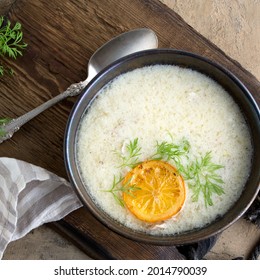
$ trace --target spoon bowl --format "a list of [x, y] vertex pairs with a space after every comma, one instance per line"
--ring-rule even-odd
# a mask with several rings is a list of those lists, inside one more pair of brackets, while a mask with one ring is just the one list
[[126, 32], [114, 38], [106, 43], [97, 50], [95, 52], [91, 57], [89, 61], [88, 68], [88, 78], [82, 83], [87, 84], [91, 80], [102, 70], [107, 66], [112, 63], [121, 58], [130, 54], [144, 50], [150, 49], [158, 47], [158, 40], [156, 34], [152, 30], [145, 28], [141, 28]]

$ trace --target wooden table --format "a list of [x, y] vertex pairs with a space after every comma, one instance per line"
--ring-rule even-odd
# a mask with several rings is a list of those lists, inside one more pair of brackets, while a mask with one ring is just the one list
[[[87, 64], [90, 57], [95, 50], [108, 40], [117, 35], [128, 30], [141, 27], [149, 27], [157, 33], [160, 47], [181, 49], [197, 53], [221, 64], [238, 76], [245, 84], [260, 104], [259, 83], [253, 76], [214, 45], [188, 26], [176, 13], [164, 6], [157, 0], [134, 0], [130, 1], [102, 0], [98, 1], [68, 0], [61, 1], [57, 0], [48, 1], [42, 0], [16, 0], [7, 14], [12, 21], [20, 21], [23, 26], [25, 40], [29, 45], [25, 55], [17, 61], [8, 63], [16, 72], [15, 77], [5, 76], [1, 81], [1, 95], [0, 111], [2, 116], [17, 117], [63, 91], [72, 83], [85, 79], [87, 75]], [[45, 112], [22, 128], [11, 140], [0, 145], [0, 155], [21, 159], [50, 170], [60, 176], [67, 178], [63, 161], [63, 137], [67, 119], [76, 98], [69, 98]], [[124, 259], [138, 258], [143, 259], [182, 258], [177, 253], [174, 247], [159, 247], [141, 244], [125, 239], [110, 231], [96, 220], [84, 207], [67, 216], [61, 221], [52, 225], [72, 240], [93, 258]], [[136, 251], [140, 252], [137, 257]]]

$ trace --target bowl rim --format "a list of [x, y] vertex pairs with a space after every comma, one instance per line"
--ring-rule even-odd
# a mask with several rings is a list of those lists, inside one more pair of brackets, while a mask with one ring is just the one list
[[[69, 116], [65, 131], [64, 142], [64, 155], [65, 167], [70, 181], [76, 193], [83, 204], [102, 224], [117, 233], [132, 240], [157, 245], [182, 245], [197, 242], [218, 234], [230, 226], [240, 218], [241, 218], [253, 202], [260, 190], [260, 173], [257, 179], [258, 183], [252, 196], [247, 202], [247, 204], [240, 212], [235, 215], [231, 210], [233, 206], [227, 211], [234, 214], [229, 217], [225, 214], [220, 219], [217, 219], [208, 225], [200, 229], [181, 233], [181, 235], [167, 235], [163, 236], [155, 235], [148, 235], [143, 232], [133, 230], [117, 222], [95, 204], [91, 199], [82, 183], [78, 185], [79, 174], [76, 174], [77, 168], [74, 155], [75, 143], [76, 127], [74, 124], [74, 120], [83, 116], [84, 112], [78, 116], [78, 111], [93, 86], [98, 83], [100, 79], [104, 78], [107, 74], [116, 69], [121, 67], [121, 65], [145, 56], [152, 56], [160, 54], [171, 55], [177, 55], [195, 58], [204, 62], [219, 70], [231, 79], [241, 90], [245, 95], [245, 97], [249, 102], [252, 109], [258, 118], [258, 127], [259, 129], [260, 111], [256, 102], [250, 92], [240, 80], [229, 70], [217, 63], [203, 56], [190, 52], [166, 48], [160, 48], [158, 49], [146, 50], [131, 54], [116, 61], [108, 66], [95, 76], [83, 90], [79, 98], [74, 105], [72, 110]], [[86, 105], [84, 111], [88, 108], [97, 94], [96, 92]], [[207, 229], [207, 232], [201, 235], [202, 229]], [[214, 225], [220, 223], [221, 226], [217, 229]], [[76, 121], [78, 126], [80, 121]]]

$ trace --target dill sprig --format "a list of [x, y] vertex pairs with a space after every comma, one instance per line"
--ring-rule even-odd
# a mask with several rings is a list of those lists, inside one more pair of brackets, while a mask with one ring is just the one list
[[[139, 164], [139, 157], [141, 154], [141, 147], [140, 147], [138, 142], [138, 138], [133, 139], [135, 140], [129, 142], [126, 146], [126, 155], [123, 155], [123, 154], [116, 151], [115, 152], [120, 158], [122, 162], [120, 166], [117, 167], [119, 168], [128, 167], [133, 168], [137, 165]], [[123, 178], [120, 174], [118, 178], [114, 175], [114, 176], [111, 188], [108, 190], [106, 190], [106, 192], [110, 192], [113, 196], [117, 203], [123, 207], [124, 207], [124, 203], [122, 197], [121, 199], [122, 195], [123, 192], [128, 194], [130, 195], [134, 195], [131, 193], [135, 190], [141, 189], [135, 185], [130, 185], [130, 181], [129, 179], [127, 183], [122, 184], [124, 177]]]
[[122, 160], [122, 164], [118, 167], [120, 168], [124, 167], [128, 167], [132, 168], [136, 166], [139, 163], [138, 158], [141, 154], [141, 148], [139, 145], [138, 140], [139, 142], [138, 138], [133, 139], [135, 140], [128, 142], [130, 143], [126, 145], [126, 149], [127, 153], [126, 156], [122, 155], [122, 153], [117, 153], [121, 159]]
[[[22, 25], [18, 22], [17, 21], [13, 27], [11, 27], [11, 23], [8, 19], [5, 25], [5, 19], [2, 15], [0, 18], [0, 56], [4, 57], [5, 56], [16, 60], [17, 56], [22, 56], [22, 52], [27, 46], [27, 44], [23, 42], [23, 33], [21, 30]], [[0, 76], [3, 76], [5, 71], [5, 67], [2, 65], [0, 65]], [[14, 72], [11, 68], [7, 71], [12, 75]]]
[[[212, 162], [212, 157], [211, 152], [208, 152], [203, 156], [191, 158], [190, 151], [191, 146], [188, 140], [184, 138], [178, 143], [174, 143], [172, 136], [170, 134], [171, 142], [164, 141], [160, 143], [156, 142], [156, 153], [149, 159], [157, 160], [172, 161], [178, 171], [183, 177], [192, 191], [192, 201], [196, 203], [202, 194], [205, 203], [205, 207], [213, 205], [212, 195], [215, 194], [220, 196], [220, 195], [224, 194], [224, 190], [222, 186], [224, 182], [219, 174], [217, 173], [223, 166]], [[133, 139], [135, 140], [129, 142], [126, 146], [127, 154], [126, 156], [119, 155], [122, 160], [122, 164], [118, 168], [127, 167], [134, 168], [138, 163], [139, 165], [138, 158], [141, 153], [141, 148], [138, 143], [138, 138]], [[118, 203], [122, 206], [124, 206], [123, 201], [118, 194], [120, 192], [124, 192], [131, 194], [133, 190], [139, 189], [136, 185], [133, 186], [128, 183], [122, 185], [123, 178], [120, 174], [118, 180], [115, 175], [112, 186], [107, 192], [111, 192]]]
[[152, 158], [160, 160], [164, 160], [168, 161], [172, 159], [173, 161], [175, 158], [179, 158], [180, 156], [187, 155], [190, 149], [190, 144], [187, 139], [182, 139], [182, 140], [179, 144], [171, 143], [164, 141], [160, 143], [157, 140], [156, 148], [156, 152], [152, 157]]
[[206, 152], [205, 156], [201, 156], [199, 159], [195, 159], [194, 161], [187, 165], [184, 175], [185, 179], [188, 180], [188, 184], [189, 188], [193, 191], [192, 201], [197, 202], [201, 193], [204, 198], [205, 206], [213, 206], [212, 195], [215, 194], [220, 195], [224, 194], [223, 186], [221, 186], [224, 182], [219, 174], [215, 173], [220, 169], [224, 167], [224, 166], [213, 163], [212, 160], [211, 152]]
[[[222, 195], [224, 191], [221, 185], [224, 183], [220, 175], [215, 173], [224, 166], [213, 163], [212, 160], [211, 152], [207, 152], [203, 157], [195, 158], [192, 162], [189, 157], [190, 145], [187, 139], [183, 139], [179, 144], [164, 141], [160, 143], [157, 142], [156, 148], [156, 152], [152, 158], [160, 160], [170, 161], [171, 160], [173, 161], [178, 171], [188, 183], [188, 187], [193, 191], [192, 200], [194, 202], [198, 201], [200, 195], [202, 194], [204, 198], [205, 206], [213, 206], [212, 196], [213, 194]], [[191, 162], [186, 164], [185, 162]], [[186, 158], [186, 161], [183, 160]]]
[[110, 189], [106, 190], [103, 191], [108, 192], [110, 192], [111, 193], [118, 204], [123, 207], [125, 206], [122, 198], [121, 197], [123, 192], [129, 195], [133, 196], [133, 191], [138, 190], [140, 190], [140, 188], [135, 185], [136, 184], [132, 185], [130, 183], [131, 179], [129, 179], [126, 183], [122, 184], [124, 177], [121, 176], [123, 175], [119, 175], [118, 179], [114, 174], [112, 185]]
[[172, 142], [170, 143], [166, 141], [161, 142], [161, 143], [157, 142], [156, 147], [156, 153], [150, 158], [157, 160], [163, 160], [168, 161], [173, 160], [177, 169], [180, 173], [184, 173], [185, 171], [185, 167], [182, 162], [183, 157], [188, 157], [188, 155], [190, 148], [190, 144], [187, 139], [182, 139], [180, 143], [177, 144]]

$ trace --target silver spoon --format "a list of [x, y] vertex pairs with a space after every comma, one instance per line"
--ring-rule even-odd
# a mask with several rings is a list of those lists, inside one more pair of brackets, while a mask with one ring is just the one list
[[47, 109], [64, 99], [70, 96], [75, 96], [81, 93], [82, 89], [103, 69], [110, 64], [118, 59], [135, 52], [158, 47], [158, 40], [156, 34], [152, 30], [145, 28], [140, 28], [122, 34], [112, 39], [97, 50], [91, 57], [88, 64], [88, 76], [86, 80], [71, 85], [62, 93], [58, 95], [32, 110], [27, 113], [0, 126], [1, 134], [4, 135], [0, 137], [0, 143], [11, 138], [14, 133], [20, 129], [20, 127]]

